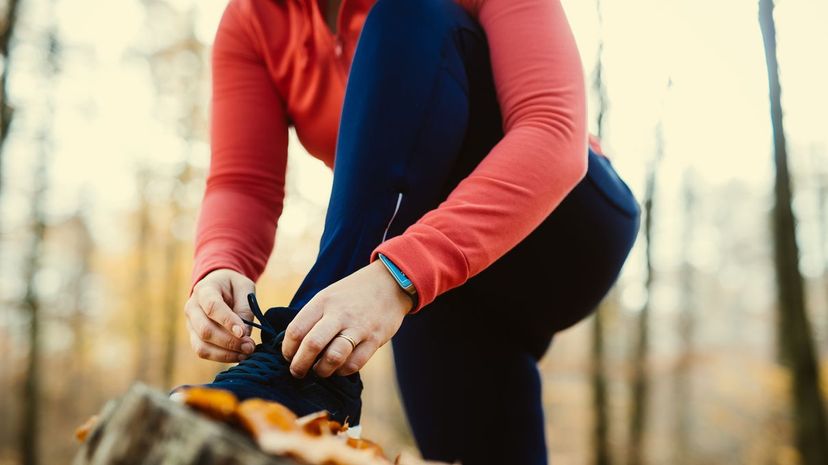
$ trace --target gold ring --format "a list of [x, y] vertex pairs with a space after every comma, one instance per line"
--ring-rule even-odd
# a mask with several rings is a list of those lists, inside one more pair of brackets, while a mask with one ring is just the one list
[[336, 337], [340, 337], [347, 340], [352, 346], [352, 350], [356, 349], [357, 344], [355, 340], [353, 338], [342, 333], [338, 333]]

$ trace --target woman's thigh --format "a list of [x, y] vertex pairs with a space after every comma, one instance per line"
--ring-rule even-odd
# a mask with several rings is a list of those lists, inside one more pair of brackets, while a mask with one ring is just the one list
[[460, 300], [487, 302], [493, 308], [480, 316], [493, 328], [505, 328], [538, 359], [542, 356], [555, 333], [575, 324], [590, 314], [605, 296], [616, 280], [637, 236], [639, 225], [639, 209], [635, 198], [607, 159], [590, 151], [587, 175], [538, 228], [502, 258], [454, 292]]
[[397, 375], [405, 408], [419, 446], [426, 457], [451, 461], [459, 459], [468, 464], [485, 463], [544, 464], [546, 460], [541, 385], [536, 363], [546, 350], [554, 333], [577, 322], [594, 309], [615, 281], [638, 232], [639, 210], [632, 194], [603, 157], [590, 152], [588, 174], [553, 213], [527, 238], [489, 268], [463, 286], [441, 296], [415, 316], [408, 317], [393, 341]]

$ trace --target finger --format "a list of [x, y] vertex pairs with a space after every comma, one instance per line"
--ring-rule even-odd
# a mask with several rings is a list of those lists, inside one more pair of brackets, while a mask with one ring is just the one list
[[208, 318], [204, 313], [198, 310], [191, 310], [189, 313], [189, 323], [198, 338], [203, 341], [227, 350], [248, 354], [253, 352], [254, 348], [254, 344], [251, 338], [247, 337], [241, 338], [237, 338], [227, 332], [227, 330]]
[[[231, 282], [233, 293], [233, 311], [242, 318], [252, 322], [254, 318], [247, 299], [248, 294], [255, 292], [255, 287], [253, 283], [245, 279], [238, 277]], [[252, 327], [243, 324], [244, 335], [250, 336]]]
[[320, 354], [342, 328], [342, 323], [337, 319], [327, 317], [320, 320], [307, 334], [302, 341], [299, 348], [292, 360], [290, 370], [294, 377], [303, 378], [313, 365]]
[[200, 289], [197, 296], [199, 305], [204, 313], [209, 318], [223, 327], [231, 334], [238, 338], [243, 337], [245, 333], [243, 329], [244, 325], [239, 316], [235, 314], [223, 299], [220, 293], [214, 287], [205, 287]]
[[302, 341], [311, 329], [322, 317], [323, 313], [322, 306], [316, 304], [312, 299], [308, 304], [303, 307], [287, 327], [282, 345], [282, 354], [288, 360], [292, 360], [299, 348]]
[[190, 343], [197, 356], [203, 359], [227, 363], [240, 362], [246, 359], [248, 357], [243, 354], [225, 349], [199, 339], [197, 333], [190, 327]]
[[334, 338], [324, 351], [318, 362], [314, 365], [314, 370], [320, 377], [328, 377], [336, 370], [342, 366], [354, 350], [354, 348], [349, 341], [341, 337], [334, 336]]
[[370, 340], [367, 340], [360, 343], [345, 362], [336, 372], [337, 375], [344, 376], [350, 375], [361, 370], [378, 349], [379, 347], [376, 343]]

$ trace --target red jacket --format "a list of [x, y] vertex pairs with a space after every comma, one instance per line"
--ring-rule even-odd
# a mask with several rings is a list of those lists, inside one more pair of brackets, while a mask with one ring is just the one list
[[[217, 268], [231, 268], [255, 280], [262, 273], [273, 248], [277, 221], [282, 211], [289, 125], [293, 125], [302, 144], [313, 156], [333, 167], [335, 142], [348, 71], [359, 34], [373, 0], [343, 0], [336, 36], [329, 30], [315, 0], [231, 0], [220, 23], [213, 50], [212, 161], [198, 226], [193, 283]], [[443, 292], [462, 284], [514, 247], [547, 217], [583, 176], [586, 170], [587, 136], [585, 84], [580, 58], [560, 0], [462, 0], [458, 1], [480, 22], [488, 37], [496, 87], [506, 135], [475, 170], [453, 190], [448, 199], [401, 234], [376, 248], [406, 272], [418, 291], [421, 308]]]

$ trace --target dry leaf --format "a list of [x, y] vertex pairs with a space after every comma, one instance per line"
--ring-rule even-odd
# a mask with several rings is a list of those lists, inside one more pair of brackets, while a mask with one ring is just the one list
[[[392, 465], [378, 445], [366, 439], [347, 438], [343, 433], [348, 430], [348, 426], [332, 420], [324, 410], [299, 418], [283, 404], [259, 399], [250, 399], [239, 403], [233, 394], [227, 391], [196, 387], [182, 392], [178, 397], [185, 404], [217, 420], [227, 423], [238, 422], [254, 439], [263, 451], [271, 454], [292, 457], [308, 465]], [[425, 462], [415, 458], [402, 456], [395, 463], [402, 465], [434, 465], [438, 462]]]
[[375, 455], [372, 451], [356, 449], [348, 446], [341, 436], [313, 436], [300, 432], [287, 433], [275, 431], [271, 431], [262, 435], [258, 441], [259, 447], [265, 452], [277, 455], [287, 455], [307, 464], [316, 465], [392, 465], [389, 461]]
[[75, 436], [77, 440], [81, 443], [85, 441], [88, 435], [91, 431], [97, 424], [99, 420], [98, 415], [93, 415], [86, 420], [83, 424], [76, 428], [75, 432]]
[[394, 463], [396, 465], [449, 465], [444, 462], [440, 462], [428, 461], [418, 458], [406, 453], [401, 453], [397, 458]]
[[361, 439], [348, 437], [346, 441], [346, 445], [356, 449], [362, 450], [366, 450], [371, 452], [378, 457], [385, 458], [385, 455], [381, 447], [377, 444], [371, 441], [366, 439]]
[[296, 422], [305, 433], [315, 436], [328, 435], [335, 435], [341, 432], [347, 431], [347, 426], [343, 426], [338, 422], [330, 419], [327, 411], [321, 411], [307, 415], [298, 419]]
[[186, 389], [182, 392], [180, 397], [183, 403], [219, 421], [228, 422], [234, 419], [238, 404], [236, 397], [231, 392], [223, 390], [198, 387], [194, 387]]
[[297, 418], [293, 412], [283, 405], [276, 402], [272, 402], [259, 399], [248, 399], [239, 404], [236, 413], [237, 419], [241, 424], [254, 438], [258, 438], [263, 432], [273, 429], [284, 431], [293, 431], [298, 429]]

